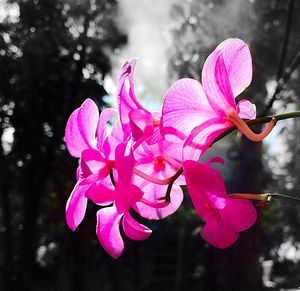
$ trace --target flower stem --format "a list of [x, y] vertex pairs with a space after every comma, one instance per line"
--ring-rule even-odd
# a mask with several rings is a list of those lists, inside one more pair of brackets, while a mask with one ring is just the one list
[[232, 112], [228, 114], [228, 120], [232, 122], [248, 139], [254, 142], [258, 142], [263, 140], [272, 130], [275, 126], [277, 121], [275, 117], [272, 117], [271, 121], [270, 121], [262, 132], [258, 134], [258, 133], [253, 132], [246, 122], [238, 116], [235, 112]]
[[[293, 111], [295, 112], [290, 112], [286, 113], [278, 114], [272, 116], [268, 116], [251, 120], [248, 120], [244, 122], [248, 125], [254, 125], [268, 123], [272, 120], [272, 119], [274, 116], [277, 121], [288, 119], [300, 117], [300, 111]], [[231, 133], [236, 130], [236, 127], [231, 127], [218, 136], [213, 142], [214, 143], [220, 140]]]

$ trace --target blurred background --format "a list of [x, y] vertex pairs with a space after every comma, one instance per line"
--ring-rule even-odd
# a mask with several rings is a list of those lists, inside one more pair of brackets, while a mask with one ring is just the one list
[[[298, 290], [300, 283], [300, 203], [288, 200], [275, 200], [268, 209], [259, 210], [260, 219], [254, 227], [242, 233], [238, 242], [228, 249], [219, 250], [208, 245], [200, 238], [199, 231], [202, 223], [192, 208], [188, 195], [177, 213], [162, 221], [145, 221], [146, 225], [153, 229], [153, 235], [148, 240], [141, 242], [127, 240], [124, 254], [117, 260], [111, 259], [98, 243], [95, 233], [97, 207], [90, 204], [84, 221], [73, 234], [67, 227], [65, 221], [65, 203], [76, 181], [75, 173], [77, 161], [69, 156], [64, 143], [64, 130], [69, 114], [87, 98], [92, 98], [101, 109], [114, 105], [118, 72], [125, 59], [138, 57], [135, 85], [139, 100], [150, 109], [159, 109], [165, 92], [172, 82], [183, 77], [201, 78], [201, 69], [208, 54], [223, 40], [230, 37], [239, 37], [248, 43], [252, 52], [254, 72], [252, 84], [242, 95], [256, 104], [259, 115], [291, 111], [299, 108], [300, 84], [299, 68], [300, 56], [300, 2], [293, 0], [163, 0], [0, 0], [0, 135], [1, 139], [0, 170], [0, 290], [52, 291], [129, 290], [230, 290]], [[295, 119], [280, 122], [271, 136], [262, 143], [251, 143], [235, 133], [217, 143], [207, 156], [218, 154], [226, 159], [228, 167], [221, 169], [227, 184], [228, 192], [276, 192], [300, 197], [300, 121]]]

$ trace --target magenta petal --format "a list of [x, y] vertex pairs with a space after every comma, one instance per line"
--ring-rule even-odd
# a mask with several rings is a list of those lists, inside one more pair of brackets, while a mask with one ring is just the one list
[[183, 160], [198, 160], [210, 146], [216, 137], [224, 131], [224, 130], [228, 128], [228, 124], [219, 119], [215, 118], [207, 121], [195, 128], [185, 141], [183, 148]]
[[119, 120], [115, 120], [111, 133], [108, 135], [103, 144], [102, 148], [103, 154], [104, 152], [105, 157], [111, 160], [115, 160], [115, 152], [116, 148], [119, 144], [124, 142], [125, 140], [124, 132], [123, 132], [121, 124]]
[[129, 115], [130, 111], [136, 109], [140, 109], [146, 111], [139, 103], [136, 98], [134, 91], [133, 80], [134, 71], [136, 60], [132, 60], [125, 63], [122, 68], [120, 73], [118, 85], [118, 94], [117, 92], [120, 118], [122, 125], [124, 131], [126, 135], [130, 133], [130, 129], [129, 122], [130, 122]]
[[80, 163], [80, 165], [84, 175], [94, 174], [98, 174], [99, 179], [106, 177], [109, 173], [109, 167], [107, 163], [107, 161], [98, 150], [90, 149], [83, 151]]
[[201, 164], [194, 161], [188, 160], [183, 163], [184, 172], [188, 190], [190, 196], [193, 204], [196, 210], [200, 217], [204, 217], [207, 210], [216, 209], [221, 209], [225, 207], [225, 203], [226, 191], [224, 183], [222, 178], [218, 172], [214, 169], [205, 164]]
[[124, 249], [124, 243], [120, 233], [120, 221], [123, 215], [124, 214], [119, 214], [114, 206], [108, 207], [101, 209], [97, 212], [97, 221], [96, 232], [99, 242], [112, 258], [116, 259], [121, 255]]
[[225, 65], [224, 60], [220, 51], [214, 51], [206, 60], [203, 68], [202, 75], [203, 88], [207, 96], [209, 102], [211, 106], [220, 116], [224, 117], [231, 110], [236, 108], [235, 102], [228, 76], [227, 70]]
[[238, 110], [238, 114], [240, 118], [245, 119], [249, 119], [251, 120], [256, 118], [256, 107], [254, 103], [253, 105], [250, 101], [246, 100], [241, 100], [237, 105]]
[[109, 178], [107, 178], [97, 183], [93, 183], [87, 191], [86, 193], [86, 197], [90, 199], [96, 204], [104, 206], [110, 204], [114, 201], [115, 197], [115, 193], [113, 189], [111, 189], [112, 186]]
[[117, 146], [116, 151], [116, 155], [115, 166], [118, 172], [119, 180], [125, 185], [129, 185], [131, 184], [133, 168], [134, 164], [134, 159], [130, 142], [126, 143], [122, 143]]
[[133, 139], [134, 140], [136, 141], [143, 137], [146, 138], [150, 136], [153, 132], [153, 119], [152, 115], [148, 112], [140, 109], [137, 109], [130, 111], [129, 115], [130, 121], [131, 130]]
[[176, 135], [177, 138], [183, 139], [199, 124], [204, 121], [215, 116], [214, 112], [207, 101], [207, 98], [200, 83], [195, 80], [186, 78], [176, 81], [167, 92], [165, 96], [162, 112], [161, 125], [161, 131], [163, 135], [167, 135], [169, 140], [177, 140], [168, 135]]
[[66, 128], [65, 134], [66, 144], [69, 151], [72, 156], [76, 157], [80, 157], [82, 151], [86, 149], [92, 148], [96, 148], [96, 140], [95, 136], [98, 123], [99, 115], [98, 107], [91, 99], [87, 99], [80, 108], [76, 109], [71, 115], [67, 123]]
[[123, 218], [122, 222], [124, 231], [127, 236], [131, 239], [136, 240], [142, 240], [146, 239], [151, 235], [152, 231], [147, 227], [137, 222], [131, 217], [129, 213], [126, 213]]
[[104, 141], [107, 136], [107, 131], [106, 129], [108, 121], [110, 120], [114, 113], [115, 115], [116, 111], [116, 110], [112, 108], [107, 108], [102, 111], [100, 115], [97, 130], [97, 145], [100, 150], [102, 149]]
[[87, 204], [87, 199], [85, 196], [86, 191], [87, 191], [90, 186], [89, 184], [87, 185], [81, 185], [80, 182], [82, 181], [78, 181], [75, 186], [67, 202], [66, 207], [66, 222], [70, 229], [74, 231], [81, 222], [83, 219], [85, 215]]
[[246, 43], [239, 39], [233, 38], [235, 39], [228, 39], [222, 42], [216, 49], [221, 51], [224, 60], [232, 90], [234, 96], [236, 97], [248, 87], [251, 82], [252, 78], [252, 61], [250, 51]]
[[[165, 207], [161, 208], [155, 208], [147, 205], [141, 202], [137, 202], [134, 208], [142, 217], [149, 219], [153, 219], [155, 220], [162, 219], [174, 213], [178, 209], [182, 202], [183, 198], [183, 193], [181, 188], [177, 185], [173, 185], [171, 196], [171, 201], [169, 205]], [[157, 185], [152, 183], [148, 183], [145, 187], [141, 188], [144, 192], [143, 198], [155, 203], [163, 201], [158, 198], [164, 197], [166, 193], [167, 187], [166, 185]]]
[[239, 234], [230, 230], [229, 230], [223, 225], [218, 216], [214, 217], [216, 218], [213, 218], [208, 222], [206, 224], [202, 229], [200, 233], [201, 233], [202, 238], [210, 244], [218, 248], [224, 249], [228, 247], [234, 243], [238, 238]]
[[238, 232], [245, 230], [252, 226], [255, 222], [257, 218], [257, 213], [251, 202], [247, 200], [232, 199], [228, 198], [226, 201], [226, 206], [220, 213], [223, 224], [229, 229], [233, 231]]
[[159, 126], [155, 126], [153, 130], [153, 132], [151, 136], [146, 140], [148, 144], [153, 145], [151, 144], [155, 144], [164, 140], [165, 139], [162, 135], [160, 129], [160, 127]]

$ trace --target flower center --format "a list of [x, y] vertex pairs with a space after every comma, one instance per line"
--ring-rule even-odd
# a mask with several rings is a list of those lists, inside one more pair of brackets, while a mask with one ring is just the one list
[[165, 168], [165, 161], [163, 157], [162, 156], [158, 156], [154, 159], [153, 163], [154, 161], [154, 167], [155, 171], [163, 171]]

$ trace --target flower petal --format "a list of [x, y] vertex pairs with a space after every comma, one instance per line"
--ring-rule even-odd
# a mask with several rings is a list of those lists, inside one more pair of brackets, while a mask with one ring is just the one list
[[82, 151], [86, 149], [92, 148], [96, 148], [96, 140], [95, 136], [98, 123], [99, 115], [98, 107], [91, 99], [87, 99], [80, 108], [76, 109], [71, 115], [67, 123], [65, 133], [66, 144], [69, 151], [72, 156], [76, 157], [80, 157]]
[[152, 135], [154, 127], [153, 126], [153, 119], [152, 115], [148, 112], [144, 110], [139, 109], [135, 109], [129, 112], [130, 123], [132, 135], [133, 140], [138, 142], [140, 143], [148, 137]]
[[207, 96], [208, 100], [211, 106], [219, 116], [224, 117], [231, 110], [236, 108], [235, 102], [228, 76], [227, 70], [225, 65], [224, 60], [220, 51], [214, 51], [207, 59], [204, 64], [202, 75], [203, 88]]
[[188, 137], [185, 142], [183, 148], [183, 160], [198, 160], [211, 145], [215, 138], [229, 127], [228, 125], [218, 118], [214, 118], [205, 122], [194, 129]]
[[247, 100], [241, 100], [237, 105], [238, 110], [239, 114], [238, 112], [239, 117], [243, 119], [247, 119], [251, 120], [256, 118], [256, 108], [255, 104], [254, 104]]
[[119, 120], [115, 120], [114, 124], [113, 125], [111, 133], [108, 135], [103, 144], [102, 150], [106, 158], [111, 160], [115, 160], [115, 152], [116, 148], [119, 144], [124, 142], [126, 139], [123, 132], [121, 124]]
[[118, 173], [119, 180], [122, 184], [126, 185], [130, 185], [132, 180], [132, 176], [134, 163], [133, 151], [132, 153], [131, 143], [129, 141], [128, 143], [124, 142], [124, 143], [119, 144], [116, 149], [116, 154], [115, 167]]
[[188, 190], [190, 196], [193, 204], [196, 210], [200, 217], [206, 217], [206, 211], [222, 209], [225, 207], [226, 190], [225, 185], [221, 176], [216, 170], [212, 168], [205, 164], [201, 164], [192, 160], [188, 160], [183, 163], [184, 172]]
[[135, 109], [140, 109], [147, 112], [140, 104], [137, 100], [134, 91], [133, 81], [133, 77], [136, 60], [126, 61], [122, 68], [119, 76], [118, 89], [117, 98], [118, 96], [118, 103], [120, 118], [125, 135], [130, 135], [130, 127], [129, 123], [130, 121], [129, 116], [129, 112]]
[[112, 108], [107, 108], [103, 110], [100, 115], [97, 130], [97, 145], [100, 150], [102, 150], [103, 146], [103, 144], [107, 136], [107, 129], [106, 131], [108, 121], [110, 120], [114, 113], [115, 115], [116, 111], [116, 110]]
[[110, 204], [114, 201], [115, 197], [115, 193], [113, 189], [112, 190], [112, 185], [109, 177], [107, 177], [107, 178], [92, 184], [88, 190], [86, 192], [86, 197], [90, 199], [96, 204], [103, 206]]
[[126, 213], [123, 218], [122, 222], [124, 231], [127, 236], [131, 239], [136, 240], [142, 240], [146, 239], [151, 235], [152, 231], [147, 227], [139, 223], [132, 218], [129, 213]]
[[223, 225], [218, 216], [214, 217], [216, 218], [210, 220], [206, 224], [202, 229], [200, 233], [203, 239], [209, 243], [210, 244], [218, 248], [224, 249], [228, 247], [234, 243], [238, 238], [239, 234], [228, 229]]
[[220, 213], [223, 224], [229, 229], [233, 231], [238, 232], [245, 230], [251, 227], [255, 222], [257, 218], [257, 213], [251, 202], [247, 200], [232, 199], [228, 198], [226, 201], [226, 205], [224, 209]]
[[[142, 217], [149, 219], [156, 219], [154, 220], [162, 219], [174, 213], [178, 209], [182, 202], [183, 198], [183, 193], [181, 188], [177, 185], [173, 185], [171, 196], [171, 200], [170, 204], [165, 207], [161, 208], [157, 208], [149, 206], [141, 202], [137, 202], [134, 208]], [[167, 188], [167, 185], [157, 185], [153, 183], [149, 183], [142, 188], [144, 192], [143, 198], [155, 203], [161, 202], [160, 198], [165, 196]]]
[[[165, 96], [162, 112], [161, 125], [161, 131], [163, 135], [167, 135], [167, 138], [172, 141], [185, 138], [194, 128], [202, 122], [210, 118], [215, 117], [215, 114], [207, 101], [207, 98], [200, 83], [195, 80], [186, 78], [176, 81], [167, 92]], [[177, 136], [175, 138], [171, 135]]]
[[124, 214], [119, 214], [114, 206], [108, 207], [101, 209], [97, 212], [97, 221], [96, 232], [99, 242], [112, 258], [116, 259], [121, 255], [124, 249], [124, 243], [120, 233], [120, 221], [123, 215]]
[[90, 188], [90, 184], [81, 185], [80, 182], [82, 181], [78, 181], [75, 186], [71, 194], [68, 199], [66, 206], [66, 220], [67, 224], [71, 230], [75, 231], [75, 230], [81, 222], [83, 219], [85, 215], [87, 204], [87, 199], [85, 196], [86, 191]]
[[84, 176], [87, 176], [91, 174], [98, 174], [99, 179], [101, 179], [105, 177], [109, 174], [109, 168], [107, 160], [103, 157], [99, 150], [89, 149], [82, 151], [82, 156], [80, 161], [80, 165]]
[[236, 97], [248, 87], [251, 82], [252, 78], [252, 61], [250, 52], [249, 48], [245, 42], [236, 38], [228, 39], [222, 42], [216, 49], [221, 51], [225, 64], [228, 75], [229, 83], [230, 81], [232, 91], [234, 96]]

